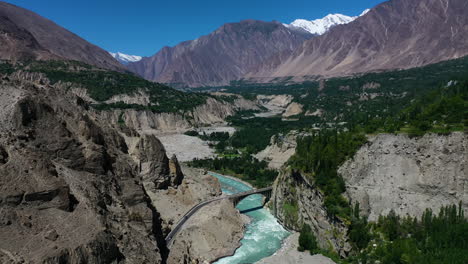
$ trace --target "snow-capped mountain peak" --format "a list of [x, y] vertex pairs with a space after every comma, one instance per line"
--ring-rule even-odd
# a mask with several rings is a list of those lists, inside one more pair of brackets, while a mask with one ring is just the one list
[[[358, 18], [359, 16], [352, 17], [340, 14], [329, 14], [323, 18], [309, 21], [304, 19], [297, 19], [290, 24], [283, 24], [289, 28], [300, 28], [309, 32], [315, 35], [321, 35], [328, 31], [331, 28], [337, 25], [346, 24], [351, 22]], [[366, 9], [360, 16], [365, 15], [370, 9]]]
[[359, 16], [359, 17], [363, 16], [369, 12], [371, 10], [369, 9], [365, 9]]
[[136, 62], [141, 60], [142, 58], [141, 56], [131, 55], [124, 54], [119, 52], [113, 53], [114, 52], [109, 52], [111, 55], [121, 63], [125, 65], [131, 62]]

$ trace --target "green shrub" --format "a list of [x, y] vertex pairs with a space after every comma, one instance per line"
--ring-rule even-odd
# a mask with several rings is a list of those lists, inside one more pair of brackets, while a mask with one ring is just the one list
[[190, 131], [186, 131], [184, 134], [188, 136], [192, 136], [195, 137], [199, 136], [199, 133], [198, 132], [193, 130], [188, 130]]
[[305, 224], [304, 224], [300, 232], [299, 241], [299, 245], [298, 250], [302, 252], [306, 250], [309, 250], [310, 254], [314, 254], [318, 251], [318, 246], [316, 238], [309, 225]]
[[289, 201], [291, 202], [284, 202], [283, 207], [285, 219], [286, 224], [287, 224], [291, 226], [296, 226], [299, 219], [299, 210], [297, 202], [293, 201]]

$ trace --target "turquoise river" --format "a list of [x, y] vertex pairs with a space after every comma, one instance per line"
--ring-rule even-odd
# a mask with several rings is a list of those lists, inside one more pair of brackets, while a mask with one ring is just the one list
[[[237, 207], [241, 212], [244, 211], [246, 215], [250, 217], [251, 221], [247, 226], [243, 239], [241, 241], [242, 246], [238, 248], [233, 256], [223, 258], [214, 263], [218, 264], [225, 264], [254, 263], [264, 258], [274, 254], [281, 246], [284, 239], [291, 234], [278, 223], [276, 218], [267, 210], [262, 208], [258, 209], [262, 204], [262, 195], [256, 194], [248, 197], [242, 200]], [[242, 182], [214, 173], [209, 173], [218, 178], [221, 184], [223, 193], [228, 194], [233, 194], [246, 191], [253, 189]], [[248, 210], [256, 208], [258, 210]]]

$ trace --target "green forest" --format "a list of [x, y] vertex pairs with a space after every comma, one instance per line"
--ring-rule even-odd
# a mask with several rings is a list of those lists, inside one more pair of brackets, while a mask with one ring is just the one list
[[348, 258], [340, 259], [335, 253], [318, 248], [316, 239], [310, 227], [306, 225], [300, 230], [299, 245], [298, 250], [302, 251], [307, 250], [312, 254], [320, 253], [330, 257], [337, 263], [346, 264], [371, 264], [375, 263], [388, 264], [466, 264], [468, 260], [468, 220], [465, 216], [460, 202], [458, 206], [454, 205], [442, 207], [438, 214], [427, 208], [420, 218], [407, 216], [402, 218], [392, 211], [386, 216], [380, 216], [376, 222], [367, 222], [366, 217], [359, 217], [359, 207], [358, 203], [353, 211], [353, 217], [348, 234], [354, 250]]
[[439, 213], [435, 213], [428, 209], [424, 212], [421, 218], [403, 217], [398, 216], [392, 211], [386, 216], [380, 216], [377, 222], [373, 223], [367, 223], [357, 232], [351, 228], [350, 235], [355, 247], [360, 250], [358, 254], [351, 259], [353, 263], [374, 263], [378, 260], [383, 264], [401, 264], [405, 263], [422, 264], [437, 264], [441, 263], [460, 264], [465, 264], [468, 260], [468, 220], [465, 216], [460, 202], [458, 206], [454, 205], [441, 208]]
[[326, 130], [314, 133], [312, 136], [297, 139], [296, 154], [290, 159], [288, 163], [292, 168], [300, 171], [310, 178], [311, 181], [316, 183], [325, 196], [325, 205], [330, 216], [337, 216], [343, 219], [349, 219], [351, 212], [348, 201], [342, 195], [345, 191], [345, 185], [344, 181], [337, 171], [339, 166], [345, 161], [354, 155], [361, 145], [367, 141], [364, 134], [353, 131], [340, 133], [336, 130]]
[[[314, 125], [322, 127], [326, 124], [332, 124], [337, 125], [344, 122], [346, 127], [364, 126], [371, 127], [381, 126], [388, 118], [392, 120], [401, 110], [409, 106], [414, 100], [439, 89], [446, 88], [450, 82], [450, 87], [460, 85], [461, 80], [467, 80], [468, 64], [468, 56], [459, 59], [451, 60], [413, 69], [381, 72], [362, 74], [349, 77], [333, 78], [322, 81], [313, 81], [297, 84], [284, 82], [269, 84], [261, 84], [237, 82], [232, 86], [219, 88], [227, 92], [240, 94], [247, 98], [254, 98], [258, 94], [273, 95], [288, 94], [294, 96], [294, 101], [304, 106], [304, 113], [294, 117], [300, 121], [302, 129]], [[323, 115], [315, 118], [305, 115], [306, 111], [313, 112], [319, 109], [323, 111]], [[390, 131], [397, 128], [392, 128], [392, 124], [387, 122], [385, 128]], [[295, 121], [281, 122], [286, 126], [290, 125], [286, 123]], [[422, 129], [426, 124], [421, 124]]]

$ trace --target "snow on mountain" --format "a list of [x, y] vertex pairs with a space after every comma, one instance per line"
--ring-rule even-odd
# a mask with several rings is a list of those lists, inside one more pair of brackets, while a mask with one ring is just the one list
[[350, 23], [359, 17], [365, 15], [370, 9], [366, 9], [358, 16], [354, 16], [352, 17], [340, 14], [330, 14], [321, 19], [311, 20], [311, 21], [303, 19], [297, 19], [290, 24], [283, 24], [289, 28], [300, 28], [309, 32], [315, 35], [321, 35], [328, 31], [331, 28], [337, 25]]
[[121, 63], [124, 65], [125, 65], [131, 62], [136, 62], [141, 60], [142, 58], [141, 56], [131, 55], [129, 55], [118, 52], [117, 53], [109, 52], [111, 55]]

